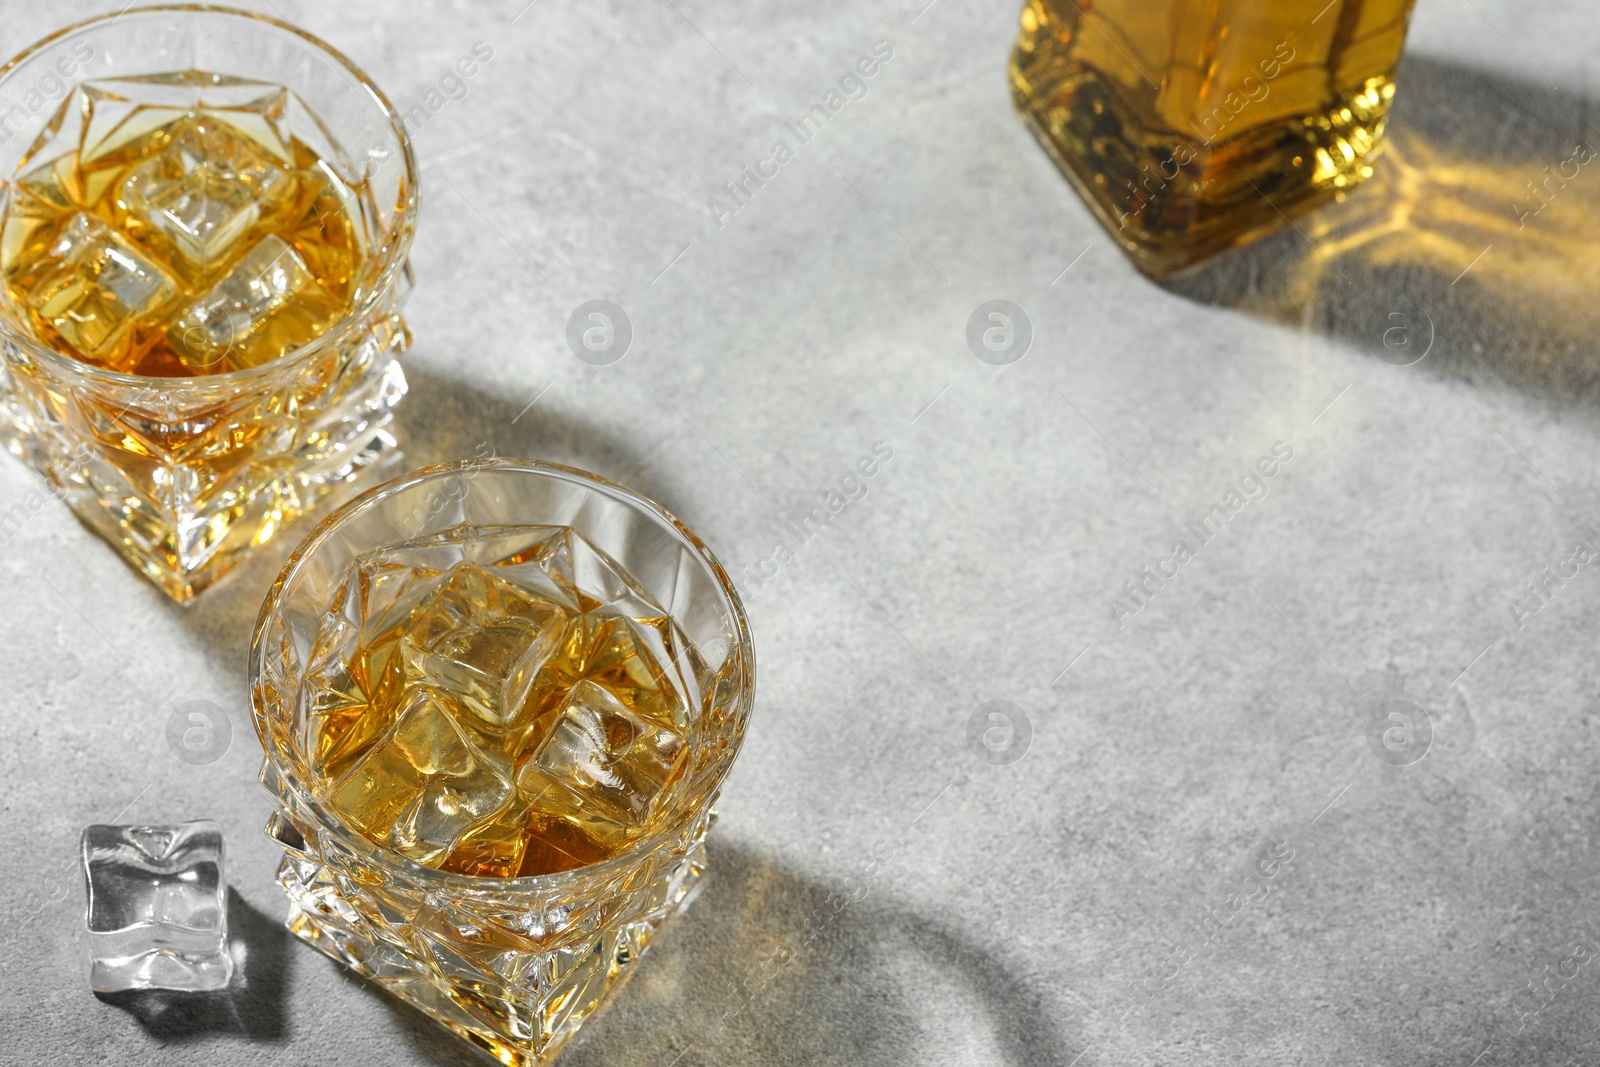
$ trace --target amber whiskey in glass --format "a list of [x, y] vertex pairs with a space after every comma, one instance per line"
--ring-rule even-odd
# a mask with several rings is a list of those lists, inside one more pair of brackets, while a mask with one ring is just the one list
[[1014, 100], [1024, 120], [1138, 268], [1156, 277], [1180, 270], [1277, 228], [1369, 177], [1381, 149], [1385, 119], [1395, 92], [1394, 77], [1414, 0], [1026, 0], [1010, 71]]
[[509, 1067], [544, 1067], [628, 979], [662, 927], [688, 903], [706, 865], [706, 838], [718, 794], [739, 750], [754, 697], [754, 661], [748, 624], [726, 573], [700, 539], [659, 506], [603, 478], [551, 464], [507, 459], [437, 465], [377, 487], [333, 514], [296, 550], [265, 603], [250, 660], [255, 725], [266, 755], [262, 778], [279, 805], [268, 832], [285, 850], [277, 875], [291, 902], [287, 925], [294, 935], [414, 1006]]
[[0, 70], [0, 445], [33, 467], [80, 518], [174, 600], [192, 599], [333, 490], [397, 457], [388, 426], [407, 385], [397, 358], [410, 340], [399, 310], [411, 286], [407, 262], [417, 199], [414, 159], [403, 127], [381, 93], [341, 55], [289, 25], [250, 13], [192, 6], [155, 6], [97, 17], [37, 43]]

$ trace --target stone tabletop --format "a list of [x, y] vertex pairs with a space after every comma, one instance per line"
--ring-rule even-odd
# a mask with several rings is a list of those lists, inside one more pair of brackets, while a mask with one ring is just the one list
[[[722, 802], [705, 889], [613, 1005], [564, 1055], [566, 1065], [1582, 1064], [1600, 1057], [1600, 789], [1596, 786], [1600, 605], [1600, 168], [1530, 191], [1600, 133], [1600, 21], [1583, 0], [1419, 0], [1385, 159], [1369, 186], [1256, 246], [1161, 286], [1132, 270], [1012, 113], [1004, 70], [1018, 5], [975, 0], [350, 2], [263, 1], [350, 55], [411, 118], [424, 184], [401, 437], [412, 464], [492, 452], [577, 464], [647, 492], [700, 532], [735, 576], [750, 610], [760, 665], [758, 708]], [[245, 687], [245, 654], [263, 593], [303, 524], [187, 610], [171, 603], [49, 500], [0, 544], [0, 843], [11, 862], [0, 888], [0, 1063], [77, 1065], [423, 1065], [487, 1061], [285, 934]], [[85, 824], [207, 818], [225, 827], [237, 982], [226, 996], [186, 1001], [97, 999], [87, 989], [77, 839]], [[590, 299], [620, 306], [633, 330], [624, 358], [601, 366], [573, 357], [567, 322]], [[224, 709], [233, 735], [219, 760], [180, 761], [165, 740], [173, 710], [197, 699]], [[989, 301], [1010, 301], [1032, 333], [1025, 355], [1001, 366], [974, 357], [968, 322]], [[0, 33], [4, 53], [117, 2], [11, 2]], [[0, 513], [31, 499], [35, 476], [0, 460]], [[801, 137], [790, 124], [832, 95], [831, 120]]]

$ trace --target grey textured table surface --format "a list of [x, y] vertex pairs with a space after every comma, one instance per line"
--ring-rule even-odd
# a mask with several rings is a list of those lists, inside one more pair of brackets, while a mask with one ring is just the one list
[[[1180, 282], [1153, 286], [1125, 263], [1011, 112], [1004, 74], [1016, 3], [710, 3], [705, 0], [388, 4], [265, 3], [346, 51], [405, 109], [427, 104], [456, 59], [485, 41], [494, 55], [416, 131], [425, 188], [401, 433], [414, 463], [494, 450], [575, 463], [641, 488], [700, 530], [744, 586], [761, 660], [758, 709], [724, 799], [706, 891], [562, 1061], [578, 1064], [1566, 1064], [1598, 1060], [1600, 818], [1595, 775], [1600, 579], [1591, 566], [1527, 599], [1599, 521], [1600, 172], [1588, 166], [1520, 228], [1511, 205], [1534, 203], [1524, 184], [1592, 142], [1599, 21], [1583, 1], [1420, 0], [1393, 125], [1393, 153], [1359, 196]], [[7, 877], [0, 882], [0, 1062], [24, 1064], [415, 1064], [479, 1062], [462, 1044], [286, 936], [243, 682], [248, 635], [280, 547], [185, 611], [170, 604], [54, 504], [0, 548], [0, 792]], [[207, 817], [226, 825], [240, 980], [230, 996], [170, 1005], [103, 1003], [86, 990], [75, 843], [85, 823]], [[833, 121], [720, 227], [707, 205], [880, 40], [894, 55]], [[781, 536], [880, 442], [893, 452], [865, 492], [761, 585], [752, 579]], [[181, 764], [164, 742], [168, 714], [188, 699], [210, 699], [232, 712], [232, 750], [208, 767]], [[637, 334], [621, 363], [591, 368], [565, 348], [567, 315], [592, 297], [623, 305]], [[1004, 369], [978, 362], [963, 339], [973, 309], [999, 297], [1023, 306], [1036, 334], [1026, 358]], [[1432, 747], [1409, 767], [1380, 762], [1368, 742], [1370, 713], [1390, 697], [1426, 708]], [[968, 746], [968, 717], [990, 699], [1024, 708], [1032, 742], [1018, 762], [992, 767]], [[1186, 530], [1281, 441], [1293, 457], [1203, 546]], [[113, 3], [11, 3], [0, 32], [4, 53]], [[1195, 555], [1126, 618], [1114, 598], [1184, 539]], [[1401, 322], [1428, 357], [1404, 369], [1380, 340]], [[36, 484], [10, 459], [0, 462], [0, 511]], [[813, 909], [830, 916], [812, 940], [796, 933]]]

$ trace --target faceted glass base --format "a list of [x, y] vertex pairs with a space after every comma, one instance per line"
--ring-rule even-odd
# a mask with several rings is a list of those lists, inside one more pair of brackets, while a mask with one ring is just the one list
[[[363, 863], [347, 869], [319, 862], [291, 818], [280, 810], [266, 829], [286, 850], [277, 877], [292, 902], [285, 926], [298, 938], [409, 1003], [509, 1067], [537, 1067], [550, 1063], [586, 1020], [603, 1007], [633, 972], [659, 926], [691, 902], [705, 866], [704, 833], [714, 816], [702, 821], [682, 843], [615, 877], [609, 886], [588, 886], [567, 896], [559, 893], [517, 903], [503, 894], [504, 879], [481, 878], [482, 893], [428, 894]], [[325, 837], [321, 849], [338, 849]]]
[[64, 356], [53, 358], [0, 337], [0, 443], [36, 470], [76, 514], [173, 599], [186, 602], [234, 567], [253, 546], [265, 542], [334, 487], [348, 481], [393, 450], [394, 440], [385, 429], [407, 385], [396, 357], [410, 341], [400, 316], [386, 312], [365, 328], [351, 331], [309, 358], [288, 360], [239, 374], [187, 379], [139, 378], [108, 373]]

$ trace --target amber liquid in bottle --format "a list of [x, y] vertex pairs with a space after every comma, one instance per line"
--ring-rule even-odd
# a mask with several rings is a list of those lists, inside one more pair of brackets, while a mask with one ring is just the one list
[[1027, 0], [1010, 69], [1015, 104], [1049, 152], [1139, 268], [1154, 275], [1169, 274], [1262, 234], [1371, 175], [1395, 87], [1393, 81], [1414, 0]]
[[315, 339], [349, 314], [367, 254], [363, 214], [365, 194], [339, 176], [350, 169], [314, 114], [284, 87], [195, 70], [88, 83], [70, 93], [8, 182], [0, 232], [0, 265], [8, 313], [44, 345], [92, 364], [134, 375], [173, 377], [212, 375], [260, 365]]

